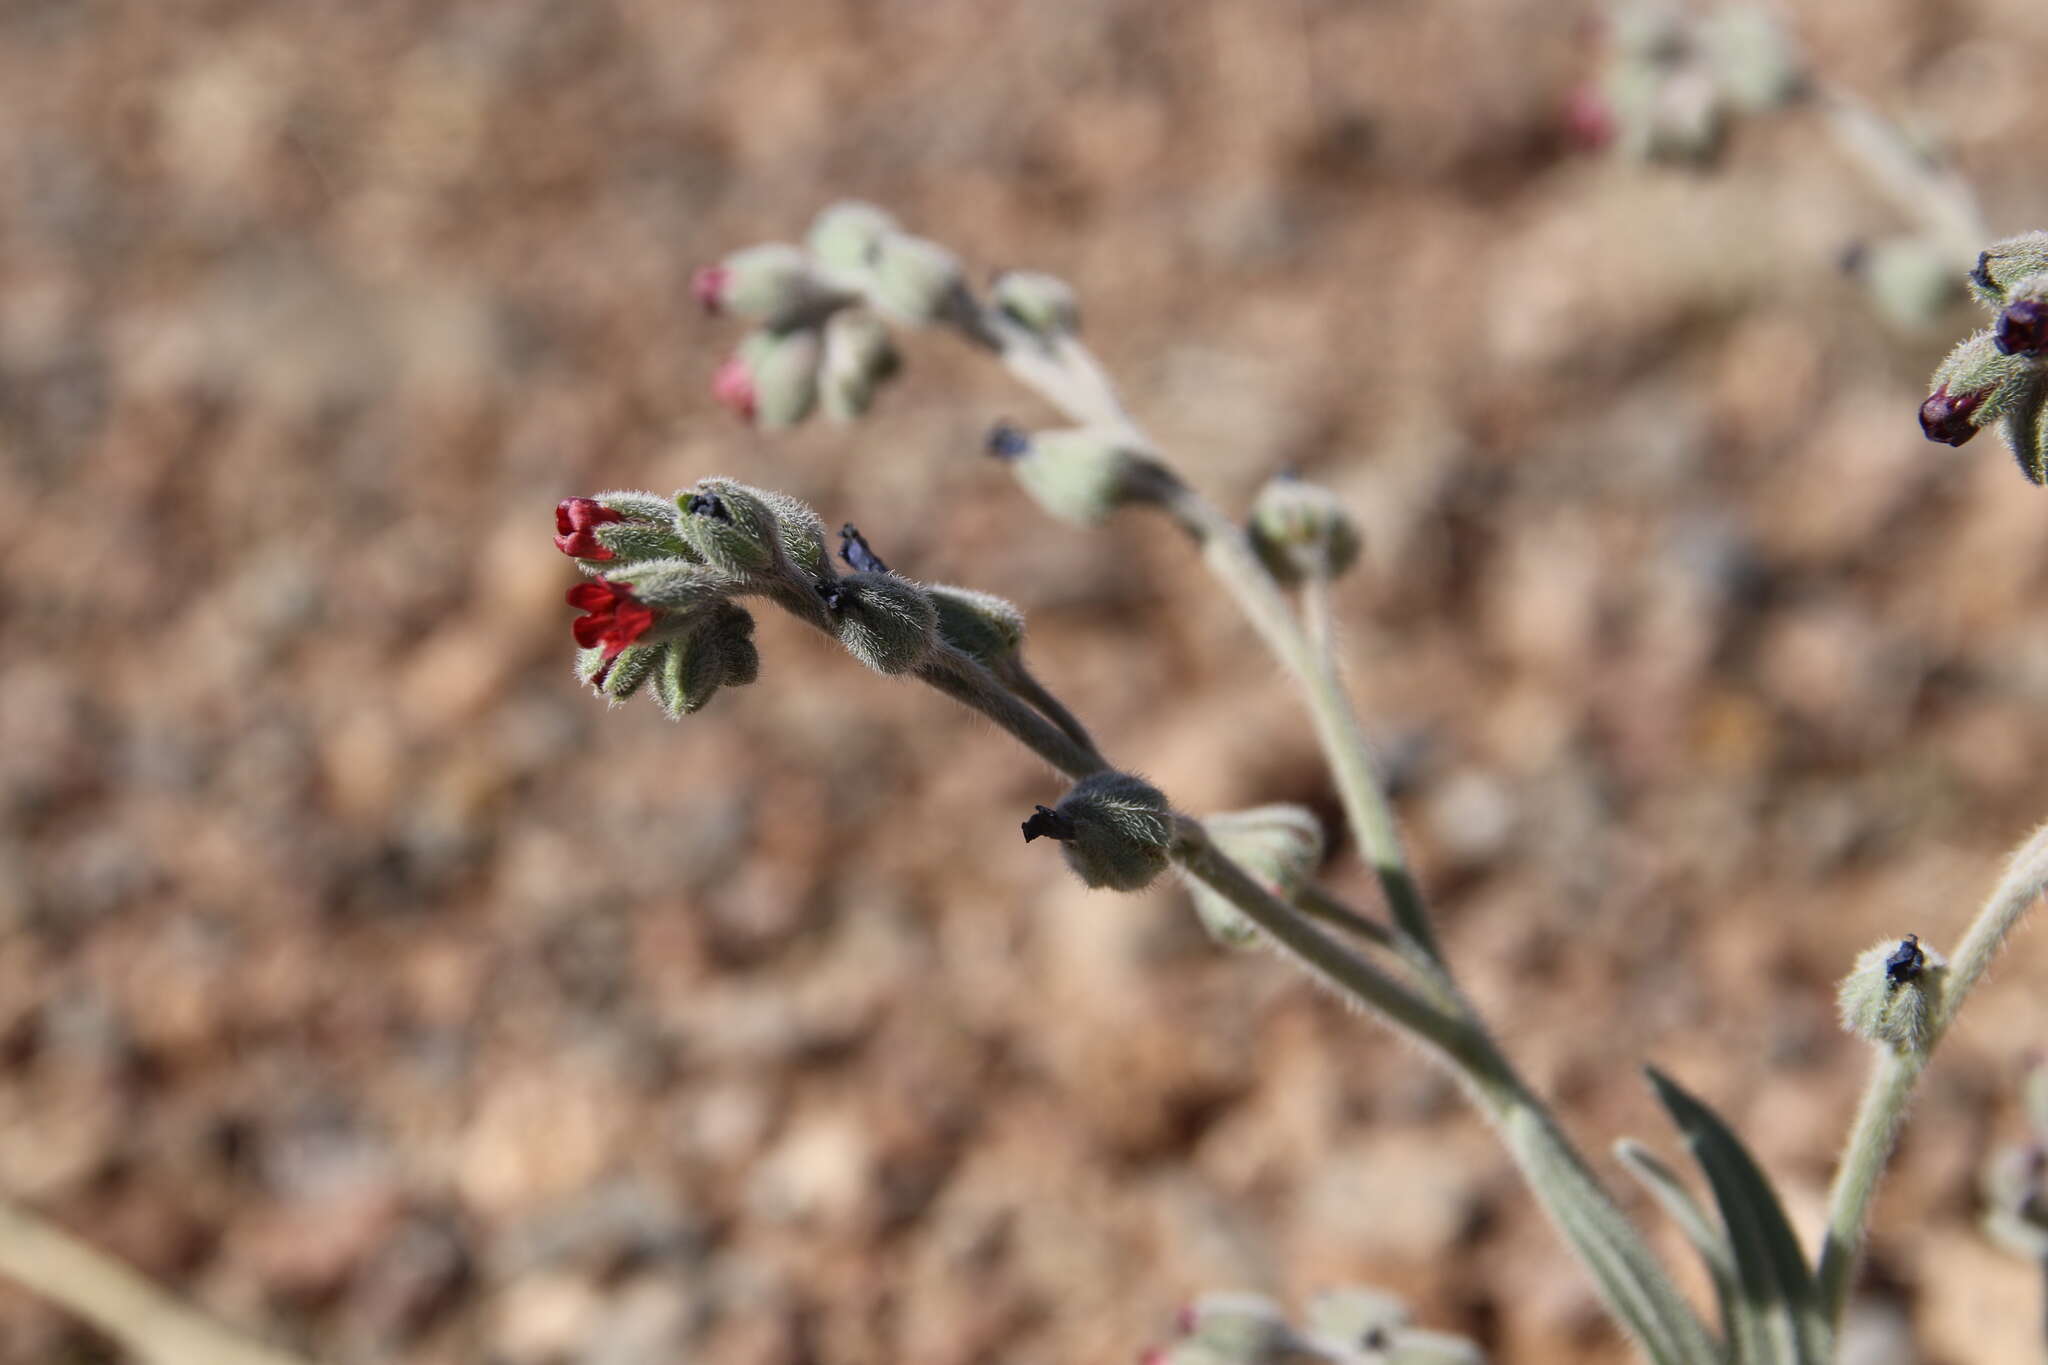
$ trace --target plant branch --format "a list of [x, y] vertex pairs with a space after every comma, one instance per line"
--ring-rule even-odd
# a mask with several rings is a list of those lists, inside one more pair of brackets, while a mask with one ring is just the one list
[[110, 1336], [148, 1365], [306, 1365], [297, 1358], [270, 1348], [190, 1308], [129, 1267], [95, 1249], [55, 1225], [17, 1207], [0, 1202], [0, 1273], [66, 1309]]
[[1860, 1103], [1830, 1194], [1828, 1223], [1816, 1273], [1821, 1309], [1830, 1325], [1839, 1325], [1879, 1180], [1892, 1155], [1913, 1087], [1939, 1041], [2010, 932], [2048, 886], [2048, 825], [2041, 827], [2013, 853], [2002, 878], [1966, 932], [1951, 961], [1939, 1009], [1923, 1050], [1882, 1050]]

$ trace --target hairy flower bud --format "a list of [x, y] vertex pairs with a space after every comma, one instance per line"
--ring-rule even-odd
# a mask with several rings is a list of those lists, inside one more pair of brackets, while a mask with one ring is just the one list
[[842, 201], [823, 210], [814, 221], [806, 239], [806, 245], [817, 260], [832, 271], [859, 274], [872, 269], [877, 263], [881, 241], [899, 231], [896, 220], [882, 208], [859, 201]]
[[936, 607], [938, 636], [948, 645], [985, 666], [993, 666], [1014, 655], [1023, 642], [1025, 631], [1024, 615], [1014, 604], [994, 595], [948, 585], [934, 585], [925, 589]]
[[642, 603], [663, 615], [698, 612], [722, 601], [741, 585], [734, 577], [721, 570], [693, 561], [678, 558], [644, 561], [633, 566], [632, 595]]
[[1906, 1054], [1923, 1051], [1930, 1042], [1947, 975], [1947, 960], [1921, 945], [1915, 934], [1881, 943], [1860, 954], [1850, 974], [1839, 985], [1838, 1004], [1841, 1021], [1848, 1031]]
[[835, 314], [825, 325], [819, 385], [821, 407], [828, 418], [842, 423], [865, 415], [882, 383], [894, 375], [901, 364], [887, 327], [867, 309], [846, 309]]
[[2007, 301], [2013, 288], [2022, 281], [2048, 271], [2048, 231], [2034, 231], [2000, 241], [1980, 253], [1976, 267], [1970, 272], [1969, 279], [1973, 291], [1984, 304], [1994, 309], [2001, 308]]
[[987, 440], [987, 452], [1006, 463], [1019, 483], [1050, 516], [1080, 525], [1098, 524], [1122, 503], [1157, 500], [1162, 470], [1151, 456], [1111, 429], [1087, 427], [1028, 433], [1006, 424], [994, 428]]
[[773, 430], [794, 426], [808, 416], [817, 399], [822, 342], [817, 328], [803, 328], [788, 332], [756, 331], [744, 339], [737, 354], [714, 375], [714, 394], [760, 429]]
[[991, 297], [996, 306], [1011, 319], [1043, 339], [1076, 334], [1080, 326], [1078, 302], [1073, 288], [1065, 281], [1046, 273], [1011, 269], [998, 275], [991, 286]]
[[1854, 252], [1851, 264], [1852, 272], [1861, 277], [1876, 307], [1888, 320], [1908, 330], [1924, 327], [1941, 317], [1956, 302], [1964, 287], [1955, 272], [1952, 252], [1941, 242], [1925, 236], [1908, 235], [1889, 238]]
[[2048, 351], [2048, 272], [2028, 277], [2014, 285], [2008, 292], [2008, 299], [1994, 327], [1994, 343], [2000, 354], [2039, 357]]
[[1045, 836], [1060, 842], [1069, 865], [1087, 886], [1125, 891], [1138, 891], [1152, 882], [1167, 866], [1173, 826], [1170, 808], [1160, 790], [1129, 773], [1099, 772], [1080, 780], [1053, 809], [1041, 806], [1022, 826], [1026, 842]]
[[676, 496], [682, 514], [676, 523], [683, 537], [707, 564], [737, 574], [756, 574], [774, 570], [780, 556], [781, 530], [766, 494], [727, 478], [708, 478]]
[[922, 325], [936, 320], [954, 303], [963, 290], [963, 272], [957, 256], [935, 242], [902, 234], [890, 234], [879, 239], [872, 253], [873, 261], [866, 292], [871, 302], [884, 315], [905, 324]]
[[1304, 1325], [1315, 1336], [1358, 1352], [1385, 1352], [1394, 1335], [1409, 1326], [1410, 1313], [1400, 1298], [1383, 1291], [1358, 1286], [1322, 1291], [1310, 1300], [1304, 1314]]
[[[1320, 822], [1311, 811], [1296, 805], [1276, 804], [1207, 817], [1201, 822], [1217, 848], [1280, 900], [1291, 902], [1313, 875], [1323, 856], [1326, 838]], [[1238, 947], [1253, 942], [1258, 934], [1255, 926], [1225, 898], [1201, 882], [1187, 880], [1195, 911], [1209, 934], [1217, 943]]]
[[691, 281], [693, 294], [709, 313], [730, 315], [757, 322], [769, 330], [780, 331], [813, 323], [850, 301], [853, 295], [825, 280], [802, 248], [773, 242], [733, 252], [717, 264], [698, 270]]
[[930, 598], [920, 586], [888, 572], [855, 572], [833, 584], [829, 602], [838, 638], [851, 654], [876, 672], [892, 675], [907, 672], [927, 659], [936, 636], [936, 611]]
[[684, 637], [668, 645], [655, 681], [655, 695], [667, 713], [674, 719], [701, 709], [721, 687], [750, 684], [758, 674], [759, 656], [751, 637], [755, 625], [751, 614], [728, 600], [700, 614]]
[[754, 489], [753, 494], [769, 507], [776, 521], [780, 543], [788, 561], [814, 579], [825, 576], [828, 562], [824, 524], [815, 509], [798, 498], [777, 491]]
[[1214, 1292], [1202, 1294], [1182, 1310], [1178, 1325], [1185, 1336], [1171, 1360], [1201, 1360], [1219, 1365], [1305, 1365], [1321, 1356], [1311, 1352], [1289, 1323], [1279, 1304], [1262, 1295], [1242, 1292]]
[[1362, 544], [1355, 524], [1341, 501], [1326, 488], [1285, 475], [1268, 480], [1255, 499], [1247, 528], [1254, 548], [1275, 577], [1288, 584], [1320, 576], [1333, 579], [1344, 573], [1356, 561]]
[[578, 650], [574, 671], [578, 679], [612, 701], [621, 701], [631, 696], [657, 671], [668, 648], [667, 644], [639, 644], [626, 647], [608, 660], [602, 646]]
[[1979, 429], [2002, 415], [2029, 384], [2025, 359], [2000, 353], [1989, 331], [1977, 333], [1957, 345], [1934, 374], [1932, 396], [1922, 404], [1921, 424], [1928, 439], [1961, 446]]
[[1737, 109], [1749, 113], [1764, 112], [1784, 105], [1803, 91], [1805, 80], [1799, 51], [1777, 16], [1758, 4], [1720, 4], [1699, 20], [1698, 41], [1721, 94]]

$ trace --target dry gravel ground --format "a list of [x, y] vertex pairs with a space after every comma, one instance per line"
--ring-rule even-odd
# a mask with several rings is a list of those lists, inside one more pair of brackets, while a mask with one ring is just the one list
[[[981, 265], [1036, 264], [1078, 283], [1094, 342], [1182, 465], [1232, 505], [1283, 464], [1342, 489], [1370, 529], [1369, 569], [1342, 596], [1357, 691], [1396, 774], [1410, 843], [1473, 989], [1594, 1149], [1627, 1132], [1676, 1148], [1636, 1069], [1654, 1058], [1743, 1128], [1810, 1233], [1864, 1063], [1831, 1020], [1831, 982], [1861, 947], [1908, 930], [1951, 941], [2006, 849], [2048, 810], [2048, 503], [1988, 440], [1951, 452], [1914, 429], [1923, 378], [1971, 316], [1911, 336], [1882, 325], [1835, 260], [1898, 223], [1799, 114], [1744, 126], [1712, 173], [1626, 168], [1568, 154], [1557, 111], [1587, 61], [1581, 10], [1495, 0], [1036, 3], [388, 0], [349, 4], [12, 2], [0, 20], [0, 1187], [230, 1319], [333, 1362], [795, 1365], [1128, 1360], [1195, 1289], [1381, 1283], [1516, 1365], [1626, 1357], [1482, 1127], [1414, 1056], [1264, 958], [1208, 950], [1176, 893], [1085, 894], [1015, 822], [1058, 788], [999, 735], [918, 689], [869, 676], [793, 623], [762, 622], [763, 678], [678, 727], [640, 703], [610, 715], [575, 687], [549, 506], [563, 495], [731, 473], [862, 524], [896, 568], [1006, 593], [1032, 612], [1037, 665], [1119, 755], [1195, 810], [1333, 797], [1288, 692], [1166, 526], [1132, 516], [1097, 534], [1052, 527], [975, 450], [991, 419], [1043, 415], [998, 372], [942, 337], [912, 339], [910, 370], [864, 426], [756, 436], [709, 402], [707, 377], [737, 334], [690, 307], [688, 271], [737, 244], [792, 235], [832, 197], [872, 197]], [[2032, 1362], [2038, 1276], [1975, 1233], [1974, 1165], [2015, 1128], [2016, 1059], [2048, 1038], [2042, 928], [2022, 936], [1931, 1074], [1878, 1219], [1871, 1280], [1936, 1363]], [[2037, 0], [1805, 0], [1791, 9], [1824, 74], [1947, 132], [2001, 232], [2048, 223]], [[100, 1361], [115, 1353], [43, 1304], [0, 1292], [0, 1360]], [[1345, 849], [1329, 876], [1363, 901], [1372, 893]]]

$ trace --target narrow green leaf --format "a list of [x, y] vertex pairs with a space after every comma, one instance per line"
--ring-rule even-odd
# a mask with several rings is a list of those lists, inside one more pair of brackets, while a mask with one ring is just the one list
[[1737, 1333], [1731, 1315], [1737, 1299], [1733, 1258], [1724, 1233], [1712, 1221], [1676, 1172], [1641, 1143], [1624, 1137], [1615, 1144], [1615, 1156], [1668, 1213], [1700, 1255], [1710, 1274], [1721, 1310], [1724, 1335], [1732, 1341]]
[[1825, 1365], [1831, 1358], [1830, 1332], [1821, 1311], [1812, 1274], [1772, 1186], [1736, 1135], [1709, 1108], [1654, 1068], [1647, 1068], [1649, 1078], [1709, 1181], [1720, 1211], [1733, 1264], [1734, 1298], [1726, 1305], [1737, 1361], [1744, 1365]]
[[1543, 1115], [1524, 1107], [1503, 1116], [1503, 1132], [1530, 1185], [1581, 1262], [1594, 1278], [1609, 1308], [1635, 1338], [1654, 1365], [1724, 1365], [1728, 1357], [1680, 1295], [1624, 1217], [1599, 1188]]

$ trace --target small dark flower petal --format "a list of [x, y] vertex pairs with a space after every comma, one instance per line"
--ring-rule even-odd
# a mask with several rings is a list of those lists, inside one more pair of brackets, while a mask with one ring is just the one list
[[2021, 299], [2006, 305], [1996, 325], [1994, 343], [2001, 354], [2010, 355], [2017, 354], [2038, 355], [2048, 348], [2048, 303], [2035, 299]]
[[1019, 458], [1030, 450], [1030, 439], [1027, 432], [1005, 421], [991, 429], [986, 440], [986, 451], [994, 457], [1007, 460]]
[[1037, 805], [1033, 816], [1022, 822], [1023, 839], [1028, 843], [1040, 837], [1047, 837], [1063, 843], [1077, 838], [1077, 827], [1072, 819], [1051, 808]]
[[842, 545], [839, 553], [843, 561], [856, 572], [889, 572], [887, 565], [881, 561], [852, 523], [846, 523], [841, 528]]
[[684, 498], [683, 509], [687, 515], [702, 516], [724, 522], [731, 523], [733, 519], [730, 511], [718, 495], [693, 493]]
[[1957, 447], [1970, 440], [1979, 430], [1971, 421], [1971, 416], [1991, 391], [1954, 395], [1944, 386], [1927, 398], [1920, 407], [1919, 420], [1927, 439]]
[[1916, 979], [1921, 974], [1926, 962], [1925, 952], [1918, 946], [1917, 935], [1908, 934], [1901, 942], [1885, 963], [1887, 982], [1894, 986]]

